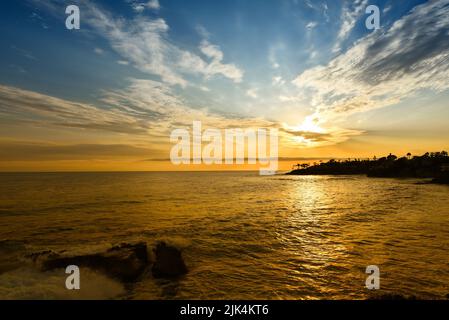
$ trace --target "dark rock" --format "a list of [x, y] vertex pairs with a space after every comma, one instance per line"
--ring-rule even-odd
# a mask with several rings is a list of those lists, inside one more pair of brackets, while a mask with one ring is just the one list
[[152, 273], [155, 278], [175, 278], [183, 275], [188, 272], [187, 268], [181, 254], [180, 250], [172, 246], [167, 245], [165, 242], [159, 242], [154, 249], [155, 261], [152, 268]]
[[31, 256], [32, 260], [39, 264], [42, 270], [45, 271], [61, 268], [65, 268], [70, 265], [75, 265], [81, 267], [86, 267], [103, 272], [111, 277], [116, 278], [122, 281], [129, 282], [135, 281], [144, 271], [149, 266], [149, 261], [146, 243], [141, 242], [134, 244], [123, 244], [114, 247], [103, 253], [99, 253], [74, 256], [61, 255], [52, 251], [48, 251], [34, 254]]

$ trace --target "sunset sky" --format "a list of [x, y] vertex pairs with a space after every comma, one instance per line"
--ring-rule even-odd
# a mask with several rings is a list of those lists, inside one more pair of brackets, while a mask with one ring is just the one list
[[[235, 0], [213, 1], [200, 0], [42, 1], [27, 0], [0, 2], [0, 171], [105, 170], [177, 170], [167, 160], [171, 154], [170, 132], [177, 128], [191, 128], [193, 120], [201, 121], [204, 128], [278, 128], [281, 135], [279, 156], [290, 160], [381, 156], [392, 152], [400, 155], [449, 150], [449, 0], [432, 1], [402, 0], [387, 1], [281, 0], [271, 1]], [[81, 12], [81, 30], [67, 30], [65, 8], [71, 4], [79, 5]], [[367, 30], [365, 8], [370, 4], [378, 5], [381, 15], [380, 30]]]

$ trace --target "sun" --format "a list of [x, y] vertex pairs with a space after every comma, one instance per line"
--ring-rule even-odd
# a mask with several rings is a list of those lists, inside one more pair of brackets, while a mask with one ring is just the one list
[[325, 133], [325, 130], [319, 126], [317, 124], [316, 118], [314, 118], [310, 116], [309, 116], [305, 118], [302, 124], [296, 127], [295, 128], [296, 131], [310, 132], [315, 133]]

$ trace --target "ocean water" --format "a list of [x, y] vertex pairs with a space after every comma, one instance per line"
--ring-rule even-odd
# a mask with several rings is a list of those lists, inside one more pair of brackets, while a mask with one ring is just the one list
[[[427, 184], [413, 179], [373, 179], [360, 176], [259, 176], [257, 172], [176, 172], [170, 173], [42, 173], [0, 174], [0, 299], [69, 299], [73, 298], [126, 299], [364, 299], [376, 294], [393, 293], [435, 299], [444, 298], [449, 292], [449, 186]], [[96, 252], [115, 243], [145, 240], [150, 246], [159, 240], [165, 240], [181, 248], [190, 273], [178, 280], [155, 280], [149, 274], [135, 284], [123, 284], [93, 271], [81, 269], [81, 291], [66, 291], [64, 270], [41, 273], [25, 258], [26, 254], [48, 249], [72, 252]], [[366, 269], [370, 264], [380, 267], [380, 290], [375, 292], [365, 289]]]

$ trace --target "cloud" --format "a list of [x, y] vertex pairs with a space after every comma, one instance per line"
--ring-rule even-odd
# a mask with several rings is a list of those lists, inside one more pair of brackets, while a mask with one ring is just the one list
[[383, 11], [382, 11], [384, 14], [388, 12], [392, 9], [392, 5], [386, 5], [383, 9]]
[[148, 121], [151, 128], [152, 133], [157, 132], [168, 137], [172, 129], [180, 127], [191, 127], [193, 121], [201, 121], [204, 127], [218, 128], [221, 129], [229, 127], [266, 127], [275, 125], [274, 122], [256, 118], [239, 117], [234, 115], [213, 113], [205, 109], [197, 109], [188, 105], [183, 99], [173, 93], [172, 89], [167, 85], [157, 81], [137, 79], [129, 79], [130, 84], [125, 89], [105, 92], [101, 101], [108, 106], [116, 110], [120, 110], [131, 116]]
[[132, 20], [127, 20], [113, 16], [105, 10], [101, 10], [91, 3], [86, 2], [87, 9], [84, 14], [86, 23], [95, 29], [99, 35], [106, 37], [115, 51], [141, 71], [154, 75], [160, 76], [163, 82], [173, 85], [187, 86], [188, 82], [183, 75], [201, 75], [208, 79], [213, 76], [220, 75], [237, 83], [242, 81], [243, 71], [233, 64], [223, 64], [224, 55], [218, 46], [212, 44], [205, 40], [200, 44], [199, 50], [210, 60], [205, 60], [196, 54], [180, 48], [170, 41], [168, 33], [169, 27], [164, 19], [150, 19], [146, 17], [139, 16]]
[[247, 90], [246, 93], [247, 96], [253, 98], [253, 99], [257, 99], [258, 97], [258, 93], [257, 95], [258, 89], [254, 88], [251, 89]]
[[149, 2], [148, 0], [147, 7], [151, 9], [158, 10], [160, 9], [160, 4], [158, 0], [150, 0]]
[[301, 100], [297, 97], [295, 96], [291, 96], [281, 95], [278, 97], [281, 102], [298, 102]]
[[21, 74], [26, 74], [28, 73], [26, 69], [19, 65], [12, 64], [9, 66], [17, 72]]
[[317, 22], [309, 22], [306, 26], [307, 29], [310, 30], [314, 29], [318, 24]]
[[[125, 158], [144, 158], [154, 156], [168, 156], [170, 149], [169, 137], [172, 130], [179, 128], [191, 128], [193, 121], [201, 121], [204, 130], [208, 128], [226, 129], [231, 128], [262, 128], [279, 127], [278, 123], [257, 118], [248, 118], [222, 114], [212, 113], [205, 109], [196, 109], [186, 106], [183, 100], [174, 94], [169, 86], [157, 81], [137, 79], [128, 79], [129, 84], [125, 89], [102, 91], [99, 106], [66, 100], [26, 90], [0, 85], [0, 123], [2, 123], [2, 138], [0, 142], [0, 156], [3, 161], [22, 161], [71, 160]], [[43, 141], [23, 141], [21, 130], [16, 130], [25, 126], [27, 131], [40, 133], [36, 138]], [[84, 143], [72, 144], [74, 135]], [[57, 136], [52, 135], [57, 131]]]
[[311, 59], [315, 59], [318, 55], [320, 53], [316, 50], [312, 50], [310, 53], [310, 54], [309, 58]]
[[40, 161], [59, 160], [81, 160], [96, 159], [123, 158], [144, 157], [153, 155], [158, 151], [153, 149], [121, 144], [77, 144], [61, 145], [46, 143], [36, 143], [25, 141], [15, 141], [13, 142], [0, 142], [0, 157], [1, 161]]
[[421, 89], [428, 89], [438, 92], [449, 89], [449, 41], [447, 41], [449, 33], [449, 0], [431, 2], [417, 6], [407, 15], [397, 21], [385, 33], [375, 32], [361, 39], [345, 53], [340, 55], [324, 66], [317, 66], [302, 73], [293, 82], [301, 91], [301, 95], [309, 95], [315, 110], [315, 117], [321, 121], [346, 117], [351, 114], [397, 104], [407, 98], [411, 97]]
[[281, 86], [285, 84], [285, 82], [282, 78], [281, 76], [276, 76], [272, 78], [272, 85], [277, 86]]
[[280, 68], [280, 65], [278, 61], [278, 55], [280, 55], [285, 49], [285, 44], [281, 42], [277, 42], [279, 43], [273, 44], [271, 45], [268, 52], [268, 59], [270, 64], [273, 69], [277, 69]]
[[321, 146], [334, 145], [346, 141], [353, 136], [360, 135], [363, 131], [337, 128], [333, 128], [325, 132], [316, 132], [310, 131], [298, 130], [283, 128], [282, 131], [287, 133], [292, 136], [301, 139], [294, 141], [303, 146]]
[[146, 9], [154, 10], [156, 11], [160, 9], [160, 4], [158, 0], [151, 0], [145, 3], [146, 2], [142, 2], [135, 0], [128, 0], [126, 1], [130, 4], [134, 11], [135, 11], [139, 13], [143, 12]]
[[337, 52], [341, 50], [341, 46], [344, 41], [348, 38], [358, 19], [364, 11], [368, 4], [368, 0], [357, 0], [353, 1], [348, 1], [344, 4], [341, 15], [341, 24], [336, 40], [336, 44], [334, 45], [333, 52]]
[[125, 89], [103, 91], [99, 102], [100, 106], [66, 100], [22, 89], [0, 85], [0, 114], [2, 120], [9, 124], [26, 124], [31, 127], [60, 129], [81, 130], [97, 133], [101, 137], [101, 131], [113, 134], [128, 135], [140, 141], [155, 137], [168, 139], [170, 133], [174, 128], [183, 127], [191, 127], [193, 121], [201, 121], [204, 127], [218, 128], [237, 127], [260, 128], [273, 126], [277, 123], [257, 118], [248, 118], [222, 114], [212, 113], [205, 109], [196, 109], [188, 106], [181, 98], [174, 94], [169, 86], [157, 81], [137, 79], [128, 79], [129, 84]]
[[314, 7], [310, 1], [309, 0], [305, 0], [304, 2], [306, 6], [312, 9], [314, 9]]
[[13, 45], [11, 48], [12, 49], [20, 55], [30, 60], [38, 61], [37, 60], [37, 59], [32, 53], [28, 51], [17, 47]]
[[330, 20], [330, 18], [328, 12], [329, 11], [328, 6], [326, 2], [325, 1], [322, 5], [322, 9], [323, 15], [325, 18], [326, 22], [329, 22]]
[[30, 16], [31, 20], [36, 23], [40, 24], [43, 29], [47, 29], [49, 28], [46, 22], [42, 16], [35, 12], [32, 12]]
[[99, 55], [103, 55], [104, 54], [104, 50], [100, 48], [96, 48], [95, 47], [94, 52]]
[[163, 81], [172, 84], [178, 84], [184, 87], [188, 84], [172, 67], [168, 60], [179, 51], [166, 40], [167, 32], [169, 28], [163, 19], [149, 20], [145, 18], [138, 18], [132, 23], [119, 19], [114, 19], [102, 11], [92, 5], [86, 18], [87, 22], [95, 28], [99, 34], [105, 36], [109, 41], [113, 49], [127, 60], [133, 63], [135, 67], [144, 72], [160, 76]]
[[209, 39], [209, 38], [211, 35], [209, 31], [202, 25], [197, 25], [196, 28], [195, 28], [199, 35], [204, 39]]
[[243, 76], [243, 72], [238, 67], [233, 64], [223, 64], [222, 62], [224, 55], [218, 46], [211, 44], [206, 40], [201, 42], [200, 48], [201, 52], [206, 56], [211, 59], [211, 63], [204, 65], [199, 63], [200, 69], [199, 67], [198, 72], [204, 74], [207, 79], [215, 75], [220, 74], [227, 78], [232, 80], [237, 83], [241, 83]]
[[[163, 18], [149, 18], [143, 15], [139, 15], [131, 19], [127, 19], [113, 14], [90, 1], [80, 0], [80, 8], [83, 13], [83, 25], [91, 31], [106, 39], [110, 44], [112, 49], [122, 57], [121, 61], [127, 61], [140, 71], [152, 75], [159, 76], [163, 82], [172, 85], [178, 85], [184, 88], [190, 85], [185, 76], [202, 76], [206, 79], [220, 75], [237, 83], [242, 81], [244, 71], [234, 64], [223, 63], [224, 54], [220, 48], [207, 40], [208, 32], [202, 26], [202, 34], [207, 37], [199, 45], [199, 51], [209, 59], [204, 59], [198, 54], [184, 49], [176, 45], [169, 37], [169, 26]], [[35, 5], [44, 9], [55, 16], [60, 17], [61, 3], [56, 0], [49, 0], [45, 2], [34, 0], [29, 0]], [[152, 1], [145, 3], [133, 1], [127, 3], [156, 7], [156, 2]]]
[[114, 110], [119, 110], [128, 115], [141, 120], [152, 121], [163, 121], [167, 119], [169, 115], [175, 114], [181, 110], [186, 110], [182, 100], [174, 94], [168, 86], [160, 82], [150, 80], [134, 79], [128, 79], [129, 84], [125, 89], [104, 91], [101, 100], [103, 103]]
[[11, 123], [17, 122], [46, 128], [50, 126], [57, 127], [74, 128], [78, 128], [107, 131], [118, 133], [137, 134], [144, 134], [148, 132], [149, 126], [135, 118], [119, 110], [102, 109], [88, 104], [74, 102], [49, 96], [34, 92], [6, 86], [0, 85], [0, 113], [3, 119]]

